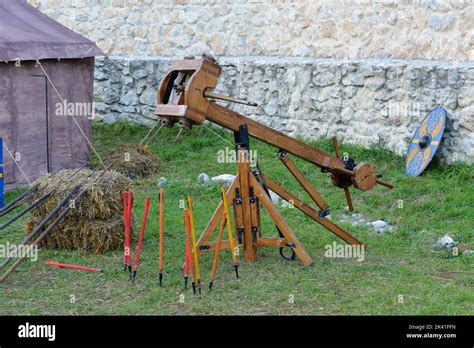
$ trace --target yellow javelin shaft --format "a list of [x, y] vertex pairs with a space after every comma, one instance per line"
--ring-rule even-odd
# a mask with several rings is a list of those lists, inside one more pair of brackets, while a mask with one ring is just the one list
[[230, 244], [233, 263], [236, 264], [238, 263], [235, 247], [234, 239], [231, 224], [230, 217], [228, 209], [228, 203], [227, 198], [226, 191], [224, 187], [221, 187], [221, 192], [223, 201], [224, 211], [225, 215], [226, 213], [226, 220], [227, 228], [229, 236], [229, 242]]
[[191, 228], [192, 244], [195, 264], [196, 274], [196, 279], [198, 282], [201, 280], [199, 266], [199, 262], [196, 244], [195, 227], [194, 219], [193, 215], [192, 200], [191, 196], [188, 196], [188, 206]]

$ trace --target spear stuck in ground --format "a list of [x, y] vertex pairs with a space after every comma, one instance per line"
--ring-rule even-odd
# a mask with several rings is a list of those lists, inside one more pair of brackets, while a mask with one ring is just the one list
[[198, 287], [199, 295], [202, 291], [200, 270], [199, 265], [199, 255], [197, 251], [196, 236], [195, 231], [195, 227], [193, 211], [193, 202], [191, 196], [188, 196], [189, 222], [190, 222], [192, 245], [196, 278], [196, 280]]
[[164, 239], [163, 241], [164, 233], [164, 190], [165, 189], [161, 188], [159, 194], [160, 207], [159, 214], [159, 282], [160, 286], [162, 286], [163, 278], [163, 247]]
[[185, 228], [185, 253], [184, 274], [184, 288], [187, 289], [189, 273], [190, 255], [190, 248], [188, 234], [189, 232], [187, 215], [188, 211], [187, 209], [184, 209], [183, 215], [183, 219]]
[[226, 222], [226, 216], [224, 213], [221, 220], [219, 231], [218, 234], [218, 238], [215, 250], [215, 253], [212, 267], [210, 280], [209, 287], [209, 293], [212, 289], [213, 285], [217, 268], [220, 251], [222, 243], [223, 234]]
[[144, 238], [148, 213], [150, 204], [150, 197], [148, 196], [147, 195], [144, 207], [144, 212], [143, 214], [141, 227], [139, 239], [135, 256], [134, 267], [133, 272], [131, 278], [132, 282], [134, 282], [136, 277], [137, 272], [140, 260], [140, 256]]
[[226, 191], [224, 187], [221, 187], [221, 193], [223, 202], [224, 212], [225, 215], [227, 228], [228, 232], [229, 242], [231, 250], [232, 261], [234, 266], [235, 272], [237, 279], [239, 279], [238, 264], [238, 257], [237, 259], [238, 251], [238, 247], [235, 247], [235, 244], [231, 224], [229, 212], [228, 208], [228, 204]]
[[131, 260], [130, 237], [130, 232], [131, 220], [133, 201], [133, 194], [130, 190], [130, 192], [123, 192], [122, 195], [124, 210], [124, 234], [125, 232], [124, 239], [124, 270], [126, 271], [128, 267], [128, 269], [130, 274], [132, 274]]
[[124, 271], [128, 270], [127, 269], [127, 265], [128, 257], [130, 251], [127, 247], [127, 243], [129, 236], [127, 229], [128, 229], [128, 213], [127, 196], [127, 192], [123, 191], [125, 192], [122, 192], [123, 212], [124, 228], [124, 260], [123, 258], [124, 266]]
[[128, 236], [127, 234], [126, 248], [128, 249], [127, 264], [130, 276], [132, 275], [132, 262], [131, 245], [130, 247], [131, 239], [131, 223], [132, 215], [133, 203], [134, 199], [132, 190], [128, 193], [127, 206], [127, 230]]
[[191, 226], [189, 214], [189, 210], [185, 208], [184, 213], [184, 217], [186, 237], [186, 261], [188, 265], [188, 271], [191, 275], [191, 283], [192, 285], [193, 293], [196, 294], [196, 286], [194, 269], [194, 265], [192, 253], [191, 232]]

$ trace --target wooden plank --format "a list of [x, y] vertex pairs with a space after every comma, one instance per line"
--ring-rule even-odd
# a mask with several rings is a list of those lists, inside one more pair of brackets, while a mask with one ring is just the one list
[[325, 218], [321, 218], [316, 211], [296, 197], [274, 182], [268, 177], [264, 175], [264, 180], [269, 188], [282, 198], [294, 205], [297, 208], [320, 224], [343, 240], [350, 244], [355, 245], [363, 245], [363, 243], [358, 240], [343, 229], [335, 224], [329, 220]]
[[[211, 241], [204, 245], [205, 247], [206, 245], [206, 249], [202, 250], [203, 253], [213, 251], [215, 250], [217, 243], [217, 241]], [[227, 240], [223, 240], [221, 243], [221, 249], [230, 249], [230, 242], [227, 238]], [[243, 247], [242, 246], [241, 244], [238, 244], [238, 240], [236, 238], [234, 241], [235, 246]]]
[[[259, 238], [257, 242], [257, 246], [260, 247], [286, 247], [288, 243], [287, 239], [276, 237], [267, 237], [265, 238]], [[208, 243], [204, 246], [208, 247], [202, 252], [209, 252], [215, 250], [217, 242], [213, 241]], [[230, 244], [229, 240], [223, 240], [221, 245], [221, 249], [230, 249]], [[235, 241], [235, 245], [239, 245], [237, 243], [237, 238]], [[239, 247], [241, 246], [240, 244]]]
[[325, 201], [321, 196], [312, 186], [305, 176], [299, 171], [294, 162], [290, 160], [286, 152], [284, 156], [279, 154], [278, 157], [285, 166], [295, 178], [308, 194], [318, 206], [322, 210], [329, 208], [328, 204]]
[[307, 253], [304, 248], [278, 211], [273, 204], [271, 200], [266, 193], [256, 178], [251, 174], [249, 175], [250, 183], [254, 188], [255, 193], [278, 227], [284, 236], [287, 241], [293, 243], [294, 246], [293, 249], [296, 255], [301, 261], [305, 265], [309, 265], [313, 263], [312, 259]]
[[267, 238], [262, 238], [258, 239], [257, 244], [258, 247], [286, 247], [288, 243], [287, 239], [275, 237], [265, 237]]

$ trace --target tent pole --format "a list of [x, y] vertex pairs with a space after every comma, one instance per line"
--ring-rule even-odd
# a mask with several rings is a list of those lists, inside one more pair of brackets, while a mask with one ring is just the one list
[[45, 119], [46, 123], [46, 142], [47, 162], [47, 173], [50, 173], [50, 152], [49, 125], [49, 108], [48, 101], [49, 103], [48, 83], [47, 76], [43, 75], [39, 75], [33, 74], [30, 76], [35, 77], [43, 77], [45, 80], [45, 111], [46, 115]]

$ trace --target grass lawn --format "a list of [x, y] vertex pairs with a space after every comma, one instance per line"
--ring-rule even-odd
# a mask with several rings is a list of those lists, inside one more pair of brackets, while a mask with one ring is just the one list
[[[395, 231], [377, 235], [369, 226], [353, 227], [350, 223], [337, 221], [337, 215], [347, 214], [343, 191], [331, 185], [329, 176], [313, 165], [292, 157], [300, 169], [321, 193], [332, 209], [332, 219], [366, 244], [365, 260], [325, 258], [325, 245], [342, 241], [294, 208], [280, 208], [282, 213], [314, 261], [313, 265], [306, 267], [299, 262], [288, 262], [282, 259], [275, 248], [259, 248], [257, 263], [240, 263], [241, 281], [235, 279], [228, 251], [222, 252], [213, 291], [196, 297], [191, 290], [184, 291], [181, 267], [184, 257], [184, 230], [180, 203], [188, 194], [193, 196], [197, 232], [202, 231], [220, 198], [218, 185], [204, 186], [197, 181], [198, 174], [204, 172], [212, 176], [236, 172], [235, 164], [217, 162], [217, 152], [230, 145], [204, 127], [195, 127], [190, 131], [183, 131], [175, 143], [178, 127], [161, 130], [150, 147], [162, 160], [161, 171], [153, 177], [134, 182], [135, 203], [134, 212], [140, 222], [145, 198], [148, 194], [152, 201], [137, 282], [132, 284], [122, 269], [122, 250], [96, 256], [78, 252], [40, 250], [38, 262], [27, 260], [0, 287], [0, 315], [42, 315], [46, 314], [85, 315], [97, 314], [114, 315], [183, 315], [187, 314], [262, 315], [375, 315], [474, 314], [474, 257], [465, 255], [454, 256], [444, 252], [435, 252], [429, 247], [447, 232], [458, 242], [474, 247], [474, 176], [472, 166], [458, 165], [446, 167], [434, 162], [421, 177], [409, 178], [404, 175], [404, 159], [386, 151], [348, 146], [340, 146], [359, 162], [372, 163], [383, 177], [397, 186], [392, 190], [379, 186], [368, 192], [351, 189], [355, 209], [370, 220], [382, 219], [397, 227]], [[137, 143], [148, 133], [148, 128], [121, 123], [110, 126], [94, 124], [94, 144], [100, 153], [119, 143]], [[277, 150], [252, 139], [251, 147], [257, 150], [260, 164], [265, 173], [286, 188], [308, 201], [302, 189], [275, 156]], [[159, 288], [157, 281], [158, 189], [155, 183], [161, 175], [169, 180], [165, 188], [165, 265], [164, 288]], [[101, 274], [51, 268], [42, 262], [49, 259], [62, 262], [106, 268], [108, 272]], [[0, 244], [22, 241], [24, 218], [0, 232]], [[202, 277], [207, 288], [213, 253], [201, 256]], [[278, 236], [267, 214], [263, 214], [263, 235]], [[332, 153], [331, 141], [324, 140], [311, 143], [323, 150]], [[214, 130], [231, 143], [234, 137], [230, 132]], [[7, 202], [20, 192], [7, 193]]]

